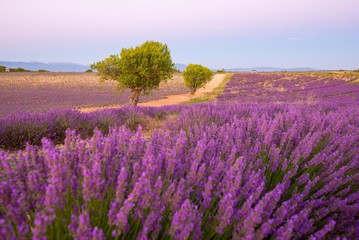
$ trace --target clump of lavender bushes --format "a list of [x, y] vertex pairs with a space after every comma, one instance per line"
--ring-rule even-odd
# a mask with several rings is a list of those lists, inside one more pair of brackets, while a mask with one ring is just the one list
[[14, 153], [0, 151], [0, 207], [0, 231], [5, 238], [41, 238], [108, 239], [114, 238], [127, 239], [262, 239], [268, 238], [279, 239], [334, 239], [358, 239], [359, 215], [359, 165], [359, 110], [355, 107], [315, 106], [274, 104], [261, 106], [251, 105], [196, 105], [183, 110], [177, 122], [169, 122], [167, 127], [155, 132], [150, 140], [145, 140], [139, 128], [135, 133], [123, 127], [110, 129], [108, 136], [96, 131], [90, 139], [81, 139], [75, 131], [68, 130], [63, 147], [55, 146], [51, 141], [44, 139], [41, 147], [27, 146], [25, 150]]
[[148, 107], [138, 108], [129, 106], [116, 109], [110, 109], [87, 113], [82, 113], [76, 110], [66, 110], [50, 111], [42, 113], [30, 113], [26, 112], [13, 114], [0, 118], [0, 149], [24, 149], [27, 143], [34, 145], [41, 145], [41, 139], [45, 137], [57, 144], [62, 143], [65, 138], [67, 129], [74, 130], [84, 138], [91, 137], [95, 129], [99, 130], [103, 133], [108, 133], [109, 127], [124, 125], [131, 130], [136, 130], [139, 125], [146, 127], [146, 124], [153, 119], [158, 119], [165, 118], [169, 115], [178, 113], [182, 107], [178, 106], [165, 107], [157, 109]]

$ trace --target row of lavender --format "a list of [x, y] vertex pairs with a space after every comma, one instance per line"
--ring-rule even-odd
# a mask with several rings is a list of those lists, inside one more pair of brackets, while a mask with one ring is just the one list
[[196, 105], [181, 109], [177, 121], [169, 121], [166, 127], [154, 133], [150, 141], [141, 136], [141, 129], [133, 133], [123, 127], [111, 130], [106, 137], [97, 130], [91, 139], [83, 140], [73, 131], [68, 131], [63, 147], [57, 147], [50, 141], [44, 139], [42, 148], [30, 146], [16, 153], [0, 151], [0, 232], [4, 239], [18, 238], [51, 239], [105, 239], [117, 238], [124, 239], [261, 239], [265, 238], [282, 239], [320, 239], [324, 238], [359, 239], [359, 165], [359, 109], [355, 106], [283, 104], [247, 105]]
[[247, 102], [267, 103], [268, 102], [305, 102], [309, 103], [324, 102], [331, 102], [340, 104], [355, 103], [359, 103], [359, 84], [352, 84], [356, 81], [358, 81], [357, 77], [352, 77], [346, 80], [333, 78], [334, 77], [322, 77], [319, 75], [312, 76], [304, 74], [295, 75], [282, 73], [278, 74], [243, 73], [234, 75], [229, 83], [227, 84], [223, 94], [219, 98], [220, 103], [236, 102], [240, 103]]

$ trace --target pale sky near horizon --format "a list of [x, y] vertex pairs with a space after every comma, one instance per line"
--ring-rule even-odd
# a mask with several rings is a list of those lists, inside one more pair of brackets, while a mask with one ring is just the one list
[[219, 1], [201, 0], [133, 0], [129, 1], [117, 0], [0, 0], [0, 61], [73, 62], [83, 64], [90, 64], [113, 54], [119, 53], [121, 49], [137, 45], [147, 40], [155, 40], [168, 44], [175, 63], [198, 63], [213, 68], [250, 67], [311, 67], [323, 69], [359, 69], [359, 0], [223, 0]]

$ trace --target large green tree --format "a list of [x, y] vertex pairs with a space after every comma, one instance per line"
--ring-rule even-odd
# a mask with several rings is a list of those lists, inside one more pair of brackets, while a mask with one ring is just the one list
[[170, 52], [166, 44], [155, 41], [147, 41], [143, 44], [133, 48], [123, 48], [120, 55], [111, 55], [107, 58], [101, 61], [91, 65], [91, 69], [96, 69], [102, 80], [114, 80], [118, 81], [120, 89], [125, 89], [127, 88], [131, 90], [130, 105], [137, 105], [141, 93], [147, 94], [154, 89], [158, 89], [160, 82], [164, 81], [172, 77], [174, 70], [174, 65], [171, 58]]
[[191, 94], [194, 94], [197, 90], [198, 88], [202, 87], [213, 78], [213, 72], [208, 68], [198, 64], [189, 64], [183, 73], [184, 80], [187, 87], [191, 88]]

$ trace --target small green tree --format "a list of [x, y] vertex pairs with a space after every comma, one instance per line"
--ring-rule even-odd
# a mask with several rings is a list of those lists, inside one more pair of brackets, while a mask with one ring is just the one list
[[208, 68], [198, 64], [189, 64], [183, 73], [184, 80], [187, 87], [191, 88], [191, 94], [194, 94], [197, 90], [198, 88], [202, 87], [213, 78], [213, 72]]
[[91, 69], [96, 69], [102, 80], [114, 80], [118, 81], [120, 90], [128, 88], [131, 90], [130, 104], [136, 106], [139, 100], [140, 93], [147, 94], [154, 89], [158, 89], [160, 82], [171, 78], [174, 71], [174, 65], [171, 58], [170, 52], [166, 44], [155, 41], [147, 41], [141, 45], [133, 48], [123, 48], [119, 56], [117, 55], [113, 55], [101, 61], [91, 65]]
[[6, 67], [4, 66], [0, 66], [0, 72], [5, 72], [6, 71]]

